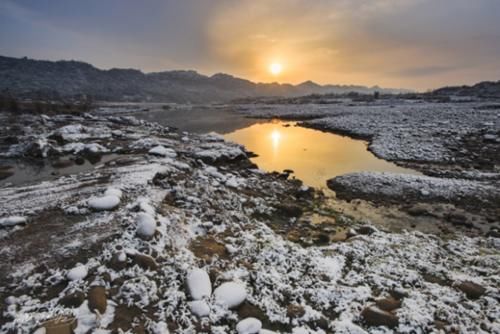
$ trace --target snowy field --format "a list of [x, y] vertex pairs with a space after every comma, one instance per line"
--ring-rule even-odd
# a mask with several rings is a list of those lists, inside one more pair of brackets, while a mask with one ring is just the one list
[[[305, 248], [271, 227], [276, 218], [292, 227], [302, 213], [318, 205], [314, 191], [277, 175], [264, 173], [250, 163], [243, 147], [225, 142], [217, 135], [179, 134], [168, 128], [123, 116], [87, 114], [83, 116], [20, 116], [13, 125], [4, 120], [1, 131], [16, 133], [19, 142], [2, 146], [1, 155], [6, 159], [43, 159], [47, 162], [98, 158], [115, 153], [116, 158], [86, 171], [47, 181], [0, 187], [0, 271], [2, 307], [1, 333], [120, 333], [286, 333], [500, 333], [500, 251], [500, 239], [494, 236], [444, 238], [419, 232], [390, 233], [339, 215], [337, 220], [348, 222], [349, 234], [343, 241], [317, 243]], [[420, 152], [411, 146], [399, 158]], [[435, 154], [445, 157], [445, 149]]]

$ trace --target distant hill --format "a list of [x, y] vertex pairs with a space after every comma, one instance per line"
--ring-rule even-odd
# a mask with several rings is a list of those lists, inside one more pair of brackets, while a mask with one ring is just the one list
[[436, 95], [451, 96], [478, 97], [483, 98], [500, 98], [500, 81], [494, 82], [488, 81], [484, 81], [471, 86], [460, 86], [444, 87], [433, 91], [432, 94]]
[[7, 91], [14, 95], [27, 98], [48, 97], [57, 97], [72, 98], [84, 95], [100, 101], [145, 101], [191, 103], [222, 102], [240, 98], [263, 96], [291, 97], [312, 94], [341, 94], [349, 92], [354, 92], [372, 94], [375, 90], [384, 93], [398, 93], [406, 91], [394, 89], [383, 89], [376, 86], [372, 87], [341, 85], [321, 85], [308, 81], [298, 85], [271, 83], [257, 83], [225, 74], [217, 74], [210, 76], [202, 75], [194, 71], [168, 71], [152, 73], [146, 73], [133, 69], [119, 69], [101, 70], [87, 63], [76, 61], [46, 61], [23, 58], [15, 58], [0, 56], [0, 91]]

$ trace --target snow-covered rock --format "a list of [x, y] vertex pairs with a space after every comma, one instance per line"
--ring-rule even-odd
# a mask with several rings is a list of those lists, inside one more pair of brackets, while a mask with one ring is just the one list
[[86, 266], [84, 265], [79, 265], [69, 270], [66, 276], [69, 279], [67, 280], [74, 281], [84, 279], [87, 275], [88, 274], [88, 270]]
[[164, 147], [164, 146], [159, 145], [159, 146], [154, 147], [149, 150], [149, 154], [154, 155], [165, 157], [175, 158], [177, 155], [176, 153], [173, 149]]
[[261, 321], [255, 318], [251, 317], [244, 319], [239, 322], [238, 323], [236, 327], [238, 334], [252, 334], [259, 333], [262, 327], [262, 325]]
[[210, 280], [209, 276], [206, 271], [198, 268], [195, 268], [188, 272], [187, 277], [187, 284], [188, 290], [193, 300], [199, 300], [205, 297], [210, 297], [212, 293], [212, 289]]
[[145, 238], [149, 238], [153, 236], [155, 234], [156, 228], [157, 227], [156, 222], [153, 216], [148, 213], [142, 212], [140, 212], [137, 216], [137, 229], [136, 231], [138, 235]]
[[0, 220], [0, 227], [7, 227], [14, 226], [20, 224], [24, 224], [28, 221], [27, 220], [25, 217], [19, 216], [12, 216], [8, 217], [2, 218]]
[[215, 300], [219, 303], [225, 304], [229, 308], [235, 307], [239, 305], [246, 299], [247, 293], [244, 285], [240, 283], [232, 282], [226, 282], [221, 285], [217, 288], [216, 288], [214, 292]]
[[210, 312], [210, 308], [206, 301], [202, 300], [196, 300], [189, 303], [192, 314], [196, 315], [196, 316], [201, 318], [202, 317], [208, 316]]
[[121, 199], [122, 195], [122, 191], [121, 190], [116, 188], [111, 187], [107, 189], [104, 194], [105, 196], [109, 196], [112, 195], [117, 197]]
[[120, 198], [114, 195], [105, 195], [107, 196], [97, 197], [91, 198], [88, 202], [88, 206], [92, 209], [98, 211], [114, 210], [120, 203]]
[[162, 321], [155, 323], [150, 326], [153, 334], [169, 334], [168, 326], [167, 326], [166, 322]]

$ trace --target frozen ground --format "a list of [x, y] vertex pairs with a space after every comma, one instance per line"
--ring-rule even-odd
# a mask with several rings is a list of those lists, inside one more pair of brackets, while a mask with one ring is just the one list
[[[47, 181], [1, 187], [0, 191], [2, 228], [0, 243], [0, 294], [2, 298], [1, 332], [41, 333], [85, 333], [132, 332], [175, 333], [270, 333], [427, 333], [431, 332], [500, 333], [499, 254], [500, 239], [494, 236], [473, 238], [461, 236], [446, 239], [418, 232], [389, 233], [332, 212], [334, 219], [348, 229], [344, 237], [333, 243], [336, 231], [308, 237], [305, 230], [292, 237], [301, 216], [323, 204], [312, 190], [274, 174], [263, 173], [250, 164], [242, 147], [224, 142], [217, 136], [178, 134], [167, 128], [125, 117], [85, 115], [45, 117], [21, 116], [13, 123], [2, 122], [2, 130], [16, 134], [17, 142], [2, 146], [2, 153], [12, 159], [76, 160], [87, 159], [98, 160], [112, 152], [117, 157], [89, 170]], [[59, 332], [53, 328], [59, 319]]]

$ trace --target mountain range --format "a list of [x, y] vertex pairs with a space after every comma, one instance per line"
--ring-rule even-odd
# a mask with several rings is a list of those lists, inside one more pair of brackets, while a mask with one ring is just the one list
[[403, 93], [409, 91], [400, 89], [385, 89], [377, 86], [369, 87], [350, 85], [320, 85], [311, 81], [307, 81], [297, 85], [273, 83], [256, 83], [229, 75], [220, 73], [209, 76], [203, 75], [191, 70], [169, 71], [147, 73], [134, 69], [114, 69], [105, 70], [99, 69], [87, 63], [78, 61], [50, 61], [0, 56], [0, 91], [6, 91], [13, 95], [26, 98], [52, 97], [73, 98], [87, 96], [100, 101], [139, 101], [191, 103], [222, 102], [240, 98], [263, 96], [292, 97], [313, 94], [340, 94], [352, 92], [371, 94], [376, 91], [383, 93]]

